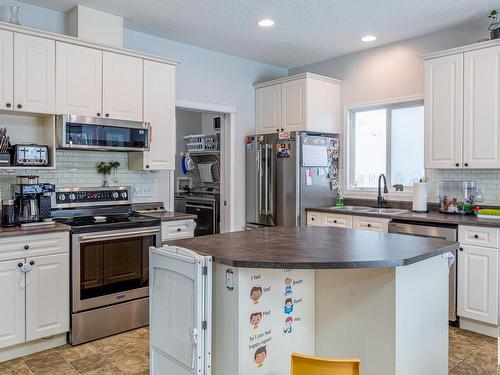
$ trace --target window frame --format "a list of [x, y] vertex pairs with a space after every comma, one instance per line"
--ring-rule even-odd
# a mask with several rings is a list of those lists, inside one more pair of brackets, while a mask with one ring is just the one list
[[355, 140], [355, 113], [382, 109], [386, 109], [386, 176], [388, 183], [389, 195], [403, 198], [412, 196], [412, 186], [404, 186], [404, 192], [396, 192], [391, 184], [391, 143], [392, 111], [397, 109], [423, 106], [425, 111], [424, 99], [423, 96], [412, 97], [389, 101], [380, 102], [371, 104], [347, 106], [345, 108], [344, 134], [346, 134], [345, 150], [344, 152], [346, 169], [344, 175], [344, 192], [348, 195], [354, 196], [361, 193], [363, 198], [368, 194], [376, 195], [377, 191], [377, 187], [358, 187], [354, 185], [354, 180], [355, 148], [354, 144]]

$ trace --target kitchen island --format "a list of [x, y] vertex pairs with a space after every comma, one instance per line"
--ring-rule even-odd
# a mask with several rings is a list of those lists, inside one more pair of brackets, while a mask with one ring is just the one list
[[[177, 249], [190, 249], [195, 256], [207, 257], [209, 268], [213, 268], [212, 277], [208, 277], [204, 299], [208, 306], [206, 317], [208, 332], [205, 343], [205, 359], [200, 366], [216, 375], [282, 375], [289, 374], [290, 353], [295, 352], [335, 358], [360, 357], [363, 375], [388, 375], [447, 374], [448, 360], [448, 252], [457, 249], [458, 243], [441, 240], [334, 228], [276, 227], [202, 237], [171, 242], [168, 248], [152, 251], [158, 255], [180, 252], [183, 259], [191, 252]], [[162, 270], [169, 268], [168, 262], [162, 265], [153, 258], [151, 283], [152, 339], [152, 359], [153, 367], [180, 371], [163, 363], [154, 346], [160, 330], [176, 329], [189, 315], [178, 316], [171, 325], [163, 314], [162, 324], [155, 325], [155, 317], [164, 309], [175, 308], [165, 301], [166, 294], [162, 294], [161, 307], [157, 290]]]

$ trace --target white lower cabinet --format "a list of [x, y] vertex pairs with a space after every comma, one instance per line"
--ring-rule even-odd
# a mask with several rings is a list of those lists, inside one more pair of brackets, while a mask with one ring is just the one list
[[498, 324], [498, 249], [474, 246], [470, 245], [462, 245], [458, 254], [458, 314], [459, 316], [491, 324]]
[[367, 216], [363, 216], [339, 214], [315, 211], [307, 211], [307, 226], [319, 226], [334, 227], [350, 229], [356, 229], [383, 232], [388, 232], [388, 227], [389, 219]]
[[63, 254], [50, 255], [27, 259], [27, 263], [31, 265], [32, 269], [26, 275], [26, 341], [33, 340], [67, 331], [69, 330], [69, 253]]
[[13, 260], [9, 261], [0, 262], [0, 294], [2, 301], [0, 308], [0, 348], [16, 345], [25, 341], [25, 304], [24, 275], [20, 269], [19, 264], [23, 264], [24, 260]]
[[0, 307], [0, 348], [7, 347], [62, 333], [69, 331], [69, 232], [57, 232], [40, 235], [31, 235], [2, 238], [0, 246], [0, 294], [2, 300]]

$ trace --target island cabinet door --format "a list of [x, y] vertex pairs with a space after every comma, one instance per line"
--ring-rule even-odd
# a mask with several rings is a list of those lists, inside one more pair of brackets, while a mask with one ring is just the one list
[[498, 324], [498, 250], [494, 249], [465, 245], [460, 248], [458, 255], [458, 315], [462, 317], [468, 318], [491, 324]]
[[31, 271], [26, 273], [26, 339], [29, 341], [69, 331], [69, 253], [36, 257], [27, 259], [27, 264], [31, 265]]
[[0, 262], [0, 294], [1, 298], [0, 311], [0, 348], [6, 347], [21, 343], [25, 341], [25, 293], [24, 291], [25, 277], [19, 265], [24, 265], [24, 259]]

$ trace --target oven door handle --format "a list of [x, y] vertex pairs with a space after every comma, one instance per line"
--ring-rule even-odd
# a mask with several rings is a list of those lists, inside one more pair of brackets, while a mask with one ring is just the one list
[[117, 238], [125, 238], [133, 236], [143, 236], [157, 233], [161, 230], [157, 229], [150, 229], [152, 230], [133, 231], [127, 232], [115, 233], [100, 235], [80, 235], [78, 238], [80, 242], [94, 241], [110, 239]]
[[214, 210], [213, 206], [205, 206], [189, 204], [186, 204], [186, 207], [193, 208], [197, 208], [209, 210], [213, 211]]

